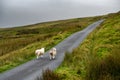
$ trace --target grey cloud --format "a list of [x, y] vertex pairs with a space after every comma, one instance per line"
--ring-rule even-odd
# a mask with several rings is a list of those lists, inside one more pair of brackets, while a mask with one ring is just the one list
[[[82, 0], [1, 0], [0, 5], [0, 27], [11, 27], [30, 24], [41, 22], [49, 21], [54, 20], [65, 19], [79, 17], [92, 16], [105, 14], [118, 11], [120, 10], [120, 4], [119, 6], [120, 1], [118, 0], [108, 0], [111, 2], [109, 3], [104, 3], [104, 5], [96, 5], [97, 3], [94, 5], [94, 3], [92, 3], [96, 0], [91, 0], [92, 1], [89, 5], [86, 1], [86, 4], [82, 2], [80, 1]], [[89, 0], [85, 0], [87, 1]]]

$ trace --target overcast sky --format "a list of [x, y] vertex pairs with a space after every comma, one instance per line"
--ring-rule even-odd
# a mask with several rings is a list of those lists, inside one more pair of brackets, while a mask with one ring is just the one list
[[56, 20], [67, 19], [72, 18], [83, 17], [99, 15], [120, 11], [120, 0], [0, 0], [0, 27], [13, 27], [23, 25], [32, 24], [36, 23], [49, 21]]

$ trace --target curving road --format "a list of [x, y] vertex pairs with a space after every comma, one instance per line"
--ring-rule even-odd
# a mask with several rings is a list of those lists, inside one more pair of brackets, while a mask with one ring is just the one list
[[[52, 70], [56, 68], [60, 65], [64, 58], [64, 53], [67, 52], [72, 52], [73, 49], [80, 45], [80, 44], [88, 34], [94, 30], [99, 24], [100, 26], [100, 22], [101, 23], [105, 20], [100, 20], [96, 22], [88, 26], [88, 27], [81, 31], [75, 33], [69, 37], [67, 38], [63, 41], [54, 47], [58, 48], [57, 49], [57, 53], [58, 53], [55, 60], [50, 61], [49, 59], [49, 55], [48, 54], [44, 54], [44, 58], [36, 60], [35, 59], [28, 62], [13, 69], [5, 72], [1, 74], [0, 75], [0, 80], [35, 80], [36, 76], [38, 76], [42, 75], [42, 71], [46, 69], [47, 68], [51, 69]], [[46, 53], [48, 53], [47, 51]]]

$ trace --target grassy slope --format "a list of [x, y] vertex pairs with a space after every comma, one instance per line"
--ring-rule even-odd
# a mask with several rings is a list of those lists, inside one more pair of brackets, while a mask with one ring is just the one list
[[77, 31], [79, 31], [83, 29], [88, 25], [100, 19], [102, 17], [91, 17], [89, 18], [81, 18], [66, 20], [57, 21], [53, 22], [49, 22], [38, 24], [26, 26], [21, 27], [11, 28], [0, 29], [0, 72], [2, 72], [12, 68], [30, 60], [34, 58], [35, 58], [34, 51], [38, 48], [45, 47], [47, 51], [49, 49], [73, 33]]
[[59, 79], [64, 80], [120, 80], [120, 53], [119, 55], [120, 49], [120, 11], [119, 13], [111, 14], [104, 16], [105, 20], [103, 24], [102, 24], [91, 33], [78, 48], [75, 49], [72, 54], [66, 54], [66, 56], [63, 63], [61, 64], [59, 68], [55, 70], [55, 73], [58, 75]]

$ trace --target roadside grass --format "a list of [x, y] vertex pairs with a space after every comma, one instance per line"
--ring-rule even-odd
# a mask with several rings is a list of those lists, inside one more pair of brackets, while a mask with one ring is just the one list
[[63, 62], [54, 72], [58, 75], [60, 76], [61, 80], [120, 80], [120, 53], [119, 55], [120, 49], [120, 12], [114, 14], [110, 14], [105, 16], [104, 15], [105, 21], [91, 33], [90, 34], [83, 42], [80, 46], [73, 51], [72, 54], [66, 53], [66, 55]]
[[9, 28], [0, 29], [0, 73], [13, 68], [17, 66], [35, 58], [34, 51], [39, 48], [44, 47], [46, 48], [46, 52], [48, 50], [63, 40], [67, 37], [71, 35], [73, 33], [79, 31], [83, 29], [88, 25], [96, 21], [97, 20], [101, 19], [103, 17], [99, 16], [101, 17], [95, 17], [81, 18], [66, 20], [57, 21], [53, 22], [48, 22], [39, 24], [24, 26], [23, 27]]
[[89, 59], [89, 62], [86, 69], [86, 75], [85, 79], [88, 80], [120, 80], [120, 61], [119, 63], [120, 59], [120, 53], [119, 55], [120, 50], [120, 46], [117, 46], [115, 47], [111, 50], [109, 55], [105, 56], [103, 59], [97, 59], [97, 56], [95, 56], [91, 59]]

